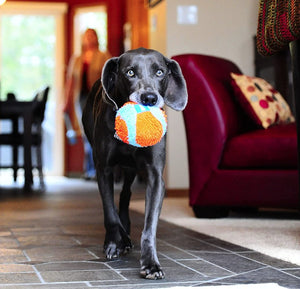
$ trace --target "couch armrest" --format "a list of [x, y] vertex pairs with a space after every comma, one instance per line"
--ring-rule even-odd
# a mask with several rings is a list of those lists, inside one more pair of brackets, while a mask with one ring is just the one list
[[189, 98], [187, 106], [183, 113], [185, 123], [188, 147], [190, 183], [190, 195], [191, 204], [193, 204], [193, 196], [198, 196], [200, 192], [205, 185], [213, 171], [217, 169], [221, 159], [224, 146], [227, 138], [237, 134], [240, 129], [241, 120], [239, 114], [234, 98], [232, 95], [230, 72], [240, 73], [239, 68], [231, 62], [223, 59], [214, 57], [194, 54], [187, 54], [173, 57], [180, 65], [187, 84]]

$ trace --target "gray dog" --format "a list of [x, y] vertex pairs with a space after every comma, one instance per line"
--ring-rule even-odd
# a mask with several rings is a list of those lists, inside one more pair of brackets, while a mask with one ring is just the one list
[[[163, 177], [163, 171], [165, 163], [165, 147], [166, 141], [165, 137], [154, 146], [138, 148], [124, 143], [114, 137], [115, 133], [114, 125], [116, 112], [125, 102], [132, 101], [148, 106], [156, 106], [162, 108], [165, 104], [174, 109], [179, 111], [184, 109], [187, 103], [187, 91], [185, 82], [178, 63], [165, 57], [157, 51], [141, 48], [124, 53], [120, 56], [109, 59], [105, 64], [102, 74], [102, 79], [95, 83], [90, 93], [84, 110], [82, 119], [86, 135], [93, 149], [93, 154], [97, 175], [98, 184], [103, 204], [106, 233], [104, 248], [107, 260], [117, 258], [132, 247], [130, 236], [129, 202], [131, 195], [131, 186], [137, 172], [142, 172], [146, 175], [145, 216], [144, 227], [141, 238], [141, 276], [150, 279], [164, 279], [164, 273], [161, 268], [157, 255], [156, 246], [156, 234], [158, 221], [165, 192]], [[120, 196], [119, 213], [115, 207], [114, 200], [114, 166], [119, 166], [124, 169], [124, 183]]]

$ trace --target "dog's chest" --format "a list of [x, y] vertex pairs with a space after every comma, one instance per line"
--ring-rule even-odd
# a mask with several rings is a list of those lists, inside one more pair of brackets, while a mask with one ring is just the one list
[[131, 145], [124, 144], [120, 144], [115, 152], [115, 157], [114, 157], [116, 164], [126, 167], [130, 167], [135, 168], [137, 167], [137, 160], [135, 152], [136, 150], [135, 148], [130, 146]]

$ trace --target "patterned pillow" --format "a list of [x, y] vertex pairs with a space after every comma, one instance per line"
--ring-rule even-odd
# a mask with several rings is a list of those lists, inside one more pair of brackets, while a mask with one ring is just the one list
[[273, 88], [268, 82], [263, 79], [255, 77], [250, 77], [245, 75], [230, 73], [233, 80], [232, 83], [235, 93], [242, 106], [254, 121], [258, 124], [265, 128], [267, 128], [272, 125], [282, 123], [287, 123], [295, 121], [289, 106], [280, 93]]

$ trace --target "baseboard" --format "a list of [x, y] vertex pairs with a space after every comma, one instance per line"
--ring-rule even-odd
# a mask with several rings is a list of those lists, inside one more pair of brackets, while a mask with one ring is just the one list
[[188, 197], [189, 195], [189, 190], [187, 189], [166, 189], [166, 197], [172, 197], [177, 198]]

